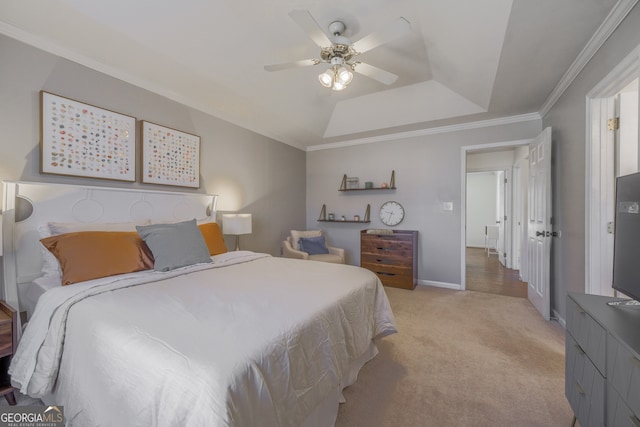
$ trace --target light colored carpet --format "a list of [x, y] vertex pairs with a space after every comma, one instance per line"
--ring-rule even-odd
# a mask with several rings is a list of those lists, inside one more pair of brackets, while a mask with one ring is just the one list
[[469, 291], [458, 291], [420, 286], [413, 291], [386, 287], [400, 333], [380, 339], [378, 343], [380, 354], [364, 366], [356, 383], [344, 391], [347, 402], [340, 406], [336, 427], [431, 426], [510, 426], [570, 426], [573, 414], [564, 395], [564, 329], [555, 322], [545, 322], [526, 299]]
[[[545, 427], [570, 426], [573, 414], [564, 396], [564, 330], [557, 323], [544, 321], [526, 299], [469, 291], [456, 291], [420, 286], [413, 291], [391, 288], [385, 288], [396, 317], [399, 333], [381, 339], [378, 343], [380, 354], [364, 366], [356, 383], [344, 391], [347, 402], [340, 406], [336, 427], [465, 427], [536, 426]], [[16, 394], [19, 405], [42, 404], [39, 400]], [[7, 405], [2, 398], [0, 406]]]

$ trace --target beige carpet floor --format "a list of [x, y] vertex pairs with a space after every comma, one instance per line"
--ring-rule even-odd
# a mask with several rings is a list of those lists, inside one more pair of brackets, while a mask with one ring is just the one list
[[380, 354], [364, 366], [356, 383], [345, 390], [346, 403], [340, 406], [336, 427], [447, 426], [542, 426], [547, 427], [570, 426], [573, 414], [564, 395], [564, 329], [555, 322], [545, 322], [526, 299], [469, 291], [457, 291], [420, 286], [413, 291], [386, 288], [396, 319], [399, 333], [380, 339], [378, 343]]

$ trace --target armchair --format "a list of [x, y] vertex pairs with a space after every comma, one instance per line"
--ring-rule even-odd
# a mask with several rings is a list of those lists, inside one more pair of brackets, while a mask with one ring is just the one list
[[328, 246], [326, 246], [328, 253], [316, 253], [311, 254], [301, 249], [299, 242], [300, 238], [305, 238], [322, 237], [322, 230], [300, 231], [292, 230], [290, 235], [282, 243], [282, 252], [284, 257], [300, 259], [345, 264], [345, 249]]

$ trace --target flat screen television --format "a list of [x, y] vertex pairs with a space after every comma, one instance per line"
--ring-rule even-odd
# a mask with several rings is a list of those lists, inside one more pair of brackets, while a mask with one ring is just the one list
[[615, 222], [614, 241], [613, 278], [613, 288], [636, 301], [640, 301], [640, 172], [616, 178]]

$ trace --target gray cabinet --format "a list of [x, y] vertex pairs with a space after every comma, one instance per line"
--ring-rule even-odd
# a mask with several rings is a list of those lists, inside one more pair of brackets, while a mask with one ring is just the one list
[[640, 306], [610, 306], [606, 303], [617, 299], [606, 297], [581, 294], [569, 294], [567, 302], [565, 394], [581, 426], [640, 427]]

